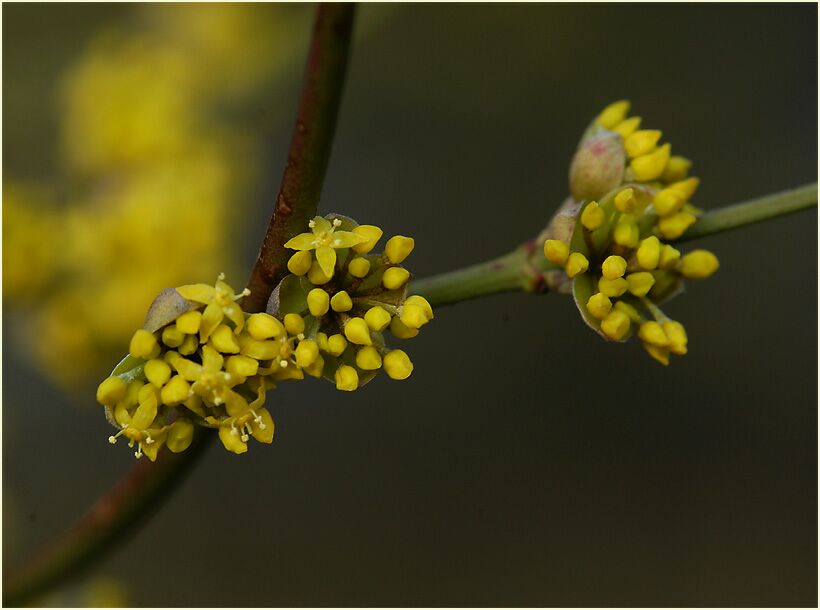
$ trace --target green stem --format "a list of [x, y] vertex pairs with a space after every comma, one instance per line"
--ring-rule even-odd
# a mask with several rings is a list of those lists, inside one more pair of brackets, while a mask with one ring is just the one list
[[[276, 207], [248, 284], [251, 294], [242, 304], [246, 311], [264, 311], [269, 294], [286, 270], [287, 253], [283, 246], [286, 239], [302, 230], [315, 214], [329, 157], [347, 64], [354, 13], [353, 4], [327, 4], [318, 7], [314, 26], [301, 99], [284, 176]], [[29, 603], [97, 560], [154, 511], [173, 492], [182, 476], [190, 471], [216, 436], [212, 431], [199, 431], [189, 449], [180, 454], [162, 453], [154, 463], [142, 459], [67, 532], [22, 569], [5, 579], [3, 590], [3, 605], [21, 606]]]
[[817, 184], [813, 183], [794, 189], [773, 194], [730, 206], [713, 210], [702, 215], [695, 224], [677, 241], [684, 241], [699, 238], [797, 212], [817, 205], [817, 197], [818, 193]]
[[521, 248], [510, 253], [488, 261], [457, 270], [413, 281], [409, 288], [409, 294], [422, 294], [434, 306], [449, 304], [498, 293], [525, 290], [527, 286], [526, 275], [526, 255]]
[[[503, 292], [544, 292], [547, 284], [538, 281], [537, 275], [555, 270], [555, 266], [541, 256], [536, 244], [528, 243], [505, 255], [481, 264], [413, 281], [408, 289], [410, 293], [425, 296], [434, 306], [443, 305]], [[681, 242], [714, 234], [797, 212], [817, 205], [817, 183], [706, 212], [694, 226], [676, 241]]]

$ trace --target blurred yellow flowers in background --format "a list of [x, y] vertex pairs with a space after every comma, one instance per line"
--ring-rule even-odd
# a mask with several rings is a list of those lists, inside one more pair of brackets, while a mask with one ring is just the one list
[[254, 151], [261, 134], [232, 116], [231, 110], [249, 104], [299, 61], [301, 37], [310, 11], [278, 5], [208, 4], [194, 7], [168, 4], [135, 6], [129, 20], [100, 31], [64, 73], [57, 92], [61, 174], [42, 184], [28, 184], [7, 175], [3, 183], [4, 302], [21, 321], [20, 341], [46, 375], [69, 390], [97, 377], [127, 342], [133, 328], [141, 325], [145, 309], [160, 290], [231, 268], [235, 249], [230, 246], [261, 159]]

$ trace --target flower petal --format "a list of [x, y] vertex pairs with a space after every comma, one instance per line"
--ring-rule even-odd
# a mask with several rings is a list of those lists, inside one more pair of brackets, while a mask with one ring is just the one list
[[239, 394], [231, 390], [226, 390], [223, 395], [226, 409], [229, 415], [233, 417], [247, 412], [249, 408], [247, 401]]
[[211, 334], [222, 321], [224, 315], [222, 307], [213, 302], [208, 304], [203, 313], [200, 326], [200, 343], [206, 343]]
[[175, 358], [172, 365], [185, 380], [189, 382], [193, 382], [197, 380], [202, 371], [202, 366], [189, 360], [179, 357], [181, 358]]
[[352, 232], [344, 231], [335, 231], [333, 234], [333, 238], [331, 242], [332, 247], [337, 248], [348, 248], [368, 240], [366, 237]]
[[247, 444], [243, 442], [238, 434], [231, 434], [231, 428], [223, 425], [219, 427], [218, 435], [226, 450], [230, 451], [236, 454], [242, 454], [248, 451]]
[[147, 398], [138, 407], [131, 421], [130, 426], [138, 430], [145, 430], [151, 425], [156, 417], [158, 405], [155, 392], [151, 392]]
[[315, 248], [316, 236], [312, 233], [301, 233], [292, 238], [284, 244], [284, 247], [295, 250], [311, 250]]
[[329, 232], [332, 230], [333, 226], [330, 221], [322, 217], [318, 216], [313, 218], [312, 222], [314, 223], [312, 230], [315, 235], [320, 235], [320, 234]]
[[223, 312], [226, 317], [233, 322], [235, 326], [234, 333], [238, 334], [243, 330], [245, 319], [244, 314], [239, 306], [235, 303], [231, 303], [223, 308]]
[[261, 417], [261, 425], [254, 420], [251, 423], [252, 436], [258, 441], [265, 443], [272, 443], [274, 432], [274, 423], [270, 414], [267, 409], [261, 408], [255, 412]]
[[316, 258], [325, 276], [333, 278], [336, 261], [336, 252], [331, 246], [322, 246], [316, 250]]
[[193, 301], [205, 304], [209, 303], [212, 299], [215, 293], [215, 287], [210, 285], [200, 283], [181, 286], [175, 289], [184, 298]]
[[223, 357], [214, 349], [207, 345], [202, 346], [202, 357], [203, 363], [202, 368], [208, 372], [217, 372], [222, 369], [223, 361]]

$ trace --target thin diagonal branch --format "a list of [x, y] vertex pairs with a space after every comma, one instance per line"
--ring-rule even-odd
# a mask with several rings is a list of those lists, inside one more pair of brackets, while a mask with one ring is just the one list
[[316, 213], [329, 156], [341, 99], [347, 64], [354, 12], [353, 4], [329, 4], [320, 5], [314, 27], [313, 37], [298, 114], [291, 142], [290, 151], [273, 214], [248, 283], [251, 294], [242, 301], [245, 311], [260, 311], [264, 309], [270, 294], [275, 286], [287, 272], [286, 266], [288, 255], [283, 246], [290, 237], [305, 230], [309, 221]]

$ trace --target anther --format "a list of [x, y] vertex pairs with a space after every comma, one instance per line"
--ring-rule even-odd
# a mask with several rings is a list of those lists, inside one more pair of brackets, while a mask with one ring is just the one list
[[341, 219], [335, 218], [332, 223], [334, 227], [339, 227], [342, 223]]

